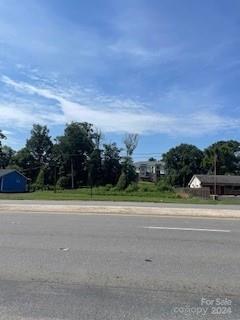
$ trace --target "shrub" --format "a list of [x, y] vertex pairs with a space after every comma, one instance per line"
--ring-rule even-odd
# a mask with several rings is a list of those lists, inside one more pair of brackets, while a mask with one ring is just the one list
[[157, 186], [158, 191], [165, 192], [173, 192], [174, 189], [173, 188], [166, 180], [162, 179], [158, 181]]
[[153, 192], [157, 190], [156, 186], [152, 183], [139, 183], [139, 190], [145, 192]]
[[45, 184], [45, 174], [44, 169], [42, 169], [40, 170], [35, 183], [35, 189], [38, 190], [44, 190]]
[[121, 191], [126, 189], [127, 185], [127, 180], [126, 175], [123, 171], [119, 178], [116, 188], [117, 190]]
[[102, 195], [103, 194], [104, 195], [107, 191], [105, 186], [100, 186], [93, 188], [93, 189], [96, 194]]
[[56, 185], [57, 189], [64, 189], [69, 188], [70, 184], [70, 177], [64, 176], [63, 176], [59, 178]]
[[136, 183], [131, 183], [126, 189], [125, 191], [129, 193], [138, 191], [139, 189], [138, 184]]
[[180, 191], [178, 192], [177, 193], [177, 198], [184, 199], [189, 199], [190, 197], [190, 195], [185, 192], [181, 191]]
[[114, 192], [118, 192], [120, 190], [116, 187], [118, 186], [113, 186], [115, 187], [112, 187], [110, 191], [116, 193]]
[[33, 182], [33, 184], [30, 184], [29, 188], [29, 192], [35, 192], [36, 190], [36, 186]]
[[108, 191], [109, 191], [113, 188], [112, 184], [106, 184], [105, 186], [105, 190]]

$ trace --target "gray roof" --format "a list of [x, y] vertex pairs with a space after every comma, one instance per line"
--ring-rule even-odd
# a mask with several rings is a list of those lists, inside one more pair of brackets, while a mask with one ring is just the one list
[[137, 166], [145, 165], [148, 166], [160, 165], [164, 165], [164, 162], [162, 161], [137, 161], [139, 162], [135, 162], [134, 165]]
[[0, 169], [0, 177], [4, 176], [16, 170], [10, 169]]
[[[230, 185], [240, 185], [240, 176], [228, 175], [218, 175], [217, 174], [216, 179], [217, 184]], [[215, 180], [215, 176], [213, 175], [194, 175], [193, 179], [195, 177], [196, 177], [204, 184], [214, 184]]]
[[0, 169], [0, 178], [9, 174], [13, 172], [16, 172], [21, 175], [25, 178], [27, 179], [22, 173], [15, 169]]

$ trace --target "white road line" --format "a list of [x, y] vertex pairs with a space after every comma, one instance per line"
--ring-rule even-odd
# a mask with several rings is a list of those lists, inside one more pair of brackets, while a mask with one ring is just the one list
[[207, 229], [191, 228], [187, 228], [171, 227], [165, 227], [151, 226], [142, 227], [145, 229], [153, 229], [168, 230], [172, 230], [189, 231], [195, 231], [212, 232], [222, 232], [227, 233], [231, 232], [231, 230], [215, 229]]

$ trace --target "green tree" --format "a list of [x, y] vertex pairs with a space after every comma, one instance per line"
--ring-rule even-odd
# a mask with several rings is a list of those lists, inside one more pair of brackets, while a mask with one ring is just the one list
[[0, 130], [0, 146], [1, 144], [1, 140], [6, 139], [6, 137], [2, 132], [2, 130]]
[[97, 186], [102, 184], [103, 182], [102, 158], [102, 151], [100, 148], [101, 143], [103, 136], [101, 131], [97, 129], [96, 128], [92, 135], [92, 137], [94, 145], [94, 149], [90, 155], [89, 155], [87, 163], [88, 177], [88, 184], [91, 186]]
[[101, 184], [102, 184], [103, 180], [102, 162], [101, 155], [101, 150], [99, 149], [95, 149], [90, 155], [88, 161], [87, 167], [88, 171], [88, 184], [91, 186], [97, 186]]
[[168, 181], [171, 185], [185, 187], [188, 183], [194, 174], [198, 174], [202, 172], [202, 168], [203, 152], [194, 145], [184, 144], [183, 144], [171, 149], [163, 155], [163, 160], [165, 164], [165, 168], [167, 176]]
[[126, 188], [132, 183], [137, 181], [137, 175], [133, 161], [132, 157], [133, 153], [137, 147], [139, 138], [137, 134], [127, 134], [126, 136], [125, 134], [124, 142], [126, 150], [126, 157], [123, 158], [122, 167], [122, 172], [118, 182], [117, 187], [120, 191]]
[[36, 189], [39, 190], [44, 190], [45, 184], [45, 172], [43, 168], [41, 168], [38, 174], [35, 184]]
[[2, 132], [0, 129], [0, 167], [1, 169], [3, 166], [3, 154], [2, 147], [2, 143], [1, 139], [2, 140], [6, 139], [6, 137]]
[[74, 187], [77, 187], [81, 185], [86, 185], [88, 181], [88, 160], [93, 151], [95, 146], [94, 142], [95, 134], [92, 124], [86, 123], [73, 122], [66, 125], [64, 135], [57, 138], [58, 149], [60, 153], [62, 161], [61, 166], [61, 174], [67, 177], [73, 174], [74, 178]]
[[42, 126], [38, 124], [34, 124], [32, 129], [30, 138], [27, 140], [26, 145], [27, 150], [28, 150], [38, 166], [41, 167], [49, 162], [51, 156], [53, 144], [49, 135], [49, 131], [47, 127], [46, 126]]
[[35, 181], [39, 171], [39, 167], [36, 161], [33, 156], [27, 148], [25, 147], [16, 152], [12, 158], [11, 163], [11, 167], [13, 167], [23, 172], [27, 177], [31, 179], [32, 182]]
[[124, 171], [122, 171], [122, 172], [117, 183], [117, 187], [116, 185], [117, 190], [121, 191], [126, 189], [128, 186], [126, 175]]
[[117, 147], [116, 143], [112, 143], [110, 144], [104, 144], [103, 147], [103, 183], [106, 184], [116, 185], [117, 182], [121, 174], [122, 167], [120, 162], [121, 160], [120, 154], [121, 150]]
[[3, 146], [0, 154], [0, 168], [6, 168], [11, 165], [13, 157], [15, 153], [15, 152], [11, 147], [7, 146]]
[[214, 159], [216, 156], [217, 172], [218, 175], [223, 174], [221, 175], [230, 174], [239, 174], [239, 168], [240, 160], [239, 158], [240, 144], [238, 141], [230, 140], [228, 141], [219, 141], [213, 144], [204, 150], [203, 167], [206, 173], [213, 174], [214, 172], [214, 163], [215, 161]]

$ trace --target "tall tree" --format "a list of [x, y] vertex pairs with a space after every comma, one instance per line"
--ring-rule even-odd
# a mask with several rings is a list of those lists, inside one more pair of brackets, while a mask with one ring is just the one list
[[239, 173], [240, 168], [239, 167], [240, 162], [239, 160], [240, 142], [232, 140], [227, 141], [219, 141], [213, 144], [204, 150], [203, 167], [206, 173], [214, 174], [214, 158], [216, 157], [217, 170], [217, 174], [235, 174]]
[[49, 130], [46, 126], [42, 126], [38, 124], [34, 124], [32, 129], [31, 132], [31, 137], [27, 140], [26, 145], [27, 150], [29, 151], [31, 155], [39, 166], [40, 167], [47, 165], [51, 157], [51, 155], [53, 144], [49, 135]]
[[102, 160], [101, 156], [102, 152], [101, 150], [96, 148], [93, 151], [90, 155], [88, 159], [87, 165], [88, 175], [88, 184], [91, 186], [97, 186], [103, 183], [103, 177], [102, 164]]
[[163, 155], [163, 160], [165, 164], [165, 168], [167, 176], [168, 181], [171, 185], [185, 187], [188, 183], [194, 174], [198, 174], [202, 172], [202, 168], [203, 152], [194, 145], [184, 144], [183, 144], [171, 149]]
[[103, 135], [102, 131], [96, 128], [93, 132], [92, 135], [92, 137], [95, 149], [100, 149], [101, 143], [103, 139]]
[[88, 182], [91, 186], [95, 186], [99, 185], [103, 183], [103, 179], [102, 160], [102, 156], [101, 143], [103, 136], [102, 132], [98, 129], [95, 129], [92, 135], [92, 137], [94, 145], [94, 149], [91, 153], [88, 158], [88, 167], [87, 165], [88, 173]]
[[0, 130], [0, 146], [1, 144], [1, 140], [6, 139], [6, 137], [2, 132], [2, 130]]
[[16, 152], [12, 158], [11, 162], [11, 166], [16, 168], [23, 172], [24, 174], [34, 182], [37, 176], [39, 171], [39, 167], [36, 161], [33, 156], [27, 148], [25, 147]]
[[0, 154], [0, 168], [5, 168], [9, 166], [10, 165], [11, 165], [13, 157], [15, 153], [15, 152], [11, 147], [7, 146], [3, 146]]
[[129, 185], [137, 180], [137, 174], [134, 166], [132, 157], [133, 153], [138, 145], [139, 137], [137, 134], [127, 134], [124, 139], [124, 143], [126, 151], [126, 157], [123, 158], [122, 167], [122, 172], [117, 185], [118, 189], [124, 189], [128, 187]]
[[65, 176], [73, 176], [73, 186], [77, 187], [81, 185], [86, 185], [88, 181], [87, 161], [94, 149], [94, 132], [92, 124], [86, 123], [73, 122], [66, 125], [64, 135], [57, 138], [57, 142], [59, 150], [61, 154], [62, 160], [61, 171], [65, 172]]
[[103, 147], [103, 183], [105, 184], [109, 184], [116, 185], [117, 182], [121, 174], [121, 171], [122, 167], [120, 161], [121, 159], [120, 154], [121, 150], [117, 147], [116, 143], [112, 143], [110, 144], [104, 144]]
[[126, 134], [124, 140], [124, 144], [126, 149], [127, 157], [131, 157], [138, 144], [139, 138], [138, 134]]
[[2, 141], [1, 140], [6, 139], [6, 136], [2, 133], [1, 129], [0, 131], [0, 168], [2, 168], [2, 164], [3, 160], [1, 160], [3, 157], [2, 145]]

